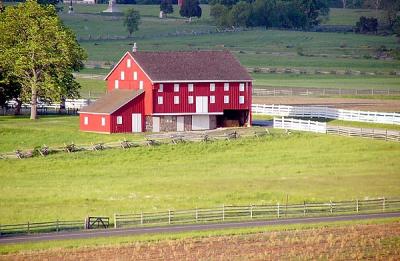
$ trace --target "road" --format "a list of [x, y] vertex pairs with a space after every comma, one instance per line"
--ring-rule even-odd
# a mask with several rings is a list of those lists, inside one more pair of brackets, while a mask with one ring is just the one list
[[127, 236], [147, 234], [168, 233], [210, 230], [253, 227], [277, 225], [304, 224], [327, 222], [343, 221], [364, 220], [368, 219], [400, 217], [400, 212], [392, 212], [388, 213], [366, 214], [337, 216], [319, 217], [309, 217], [284, 219], [237, 222], [216, 223], [210, 224], [178, 225], [174, 225], [158, 227], [144, 227], [113, 229], [91, 230], [68, 232], [59, 232], [34, 234], [28, 235], [0, 236], [0, 244], [22, 243], [29, 242], [34, 242], [50, 240], [75, 239], [79, 239], [100, 237], [121, 236]]

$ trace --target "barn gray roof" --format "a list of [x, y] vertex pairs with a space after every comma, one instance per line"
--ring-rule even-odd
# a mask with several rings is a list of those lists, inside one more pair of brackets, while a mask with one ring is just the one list
[[139, 51], [130, 53], [153, 82], [162, 81], [248, 81], [253, 80], [247, 71], [239, 62], [233, 54], [228, 51], [174, 51], [152, 52]]
[[95, 102], [87, 106], [83, 107], [80, 111], [80, 113], [91, 113], [110, 114], [114, 112], [138, 96], [143, 93], [143, 90], [113, 90], [103, 96]]

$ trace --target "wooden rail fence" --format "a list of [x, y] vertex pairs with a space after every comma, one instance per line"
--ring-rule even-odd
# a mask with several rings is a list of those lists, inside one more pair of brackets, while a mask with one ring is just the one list
[[376, 112], [365, 111], [349, 110], [332, 108], [324, 106], [303, 106], [271, 105], [256, 104], [252, 104], [252, 113], [276, 116], [294, 117], [317, 118], [337, 119], [338, 120], [350, 121], [365, 122], [374, 123], [393, 124], [400, 125], [400, 113]]
[[202, 208], [185, 210], [170, 210], [159, 212], [145, 212], [126, 214], [114, 214], [114, 228], [142, 226], [153, 226], [162, 225], [181, 224], [215, 222], [220, 222], [236, 220], [271, 219], [277, 219], [285, 217], [317, 216], [346, 214], [352, 214], [374, 212], [395, 211], [400, 209], [400, 199], [393, 199], [382, 198], [378, 199], [358, 200], [349, 201], [331, 202], [318, 203], [320, 202], [305, 202], [298, 204], [283, 205], [279, 203], [272, 205], [250, 205], [244, 206], [224, 205], [220, 207], [206, 209]]

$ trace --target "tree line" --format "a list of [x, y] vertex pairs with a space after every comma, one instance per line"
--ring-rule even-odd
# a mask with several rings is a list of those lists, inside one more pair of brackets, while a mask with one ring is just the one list
[[307, 29], [319, 24], [329, 13], [329, 8], [327, 0], [294, 0], [290, 1], [282, 0], [248, 0], [244, 1], [230, 0], [212, 0], [210, 11], [210, 15], [218, 26], [243, 26], [250, 27], [255, 26], [272, 27], [294, 29]]

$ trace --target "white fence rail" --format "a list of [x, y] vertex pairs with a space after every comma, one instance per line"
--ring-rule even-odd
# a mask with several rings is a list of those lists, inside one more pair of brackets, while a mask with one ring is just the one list
[[301, 131], [305, 131], [321, 133], [326, 133], [327, 128], [327, 124], [324, 122], [320, 122], [308, 120], [295, 119], [282, 117], [280, 118], [274, 118], [273, 121], [273, 128], [284, 129], [297, 130]]
[[393, 124], [400, 125], [400, 113], [374, 112], [339, 109], [327, 107], [317, 106], [298, 106], [276, 105], [270, 105], [252, 104], [252, 112], [255, 113], [270, 115], [274, 116], [297, 117], [325, 118], [341, 120], [348, 121], [367, 122], [374, 123]]

